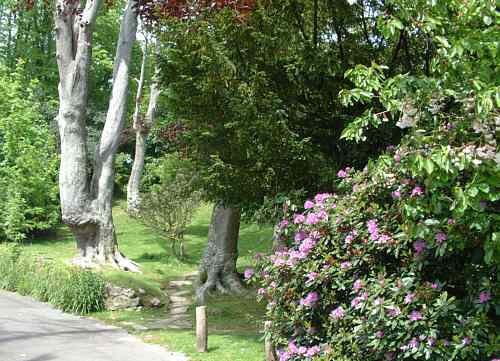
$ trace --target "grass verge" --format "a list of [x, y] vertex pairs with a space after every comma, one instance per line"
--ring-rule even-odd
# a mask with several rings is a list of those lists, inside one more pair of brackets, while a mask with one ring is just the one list
[[[169, 330], [141, 331], [140, 326], [166, 317], [165, 309], [147, 310], [106, 311], [91, 314], [96, 318], [128, 329], [130, 333], [140, 336], [147, 342], [161, 344], [174, 351], [185, 352], [192, 360], [215, 361], [260, 361], [264, 359], [263, 344], [261, 340], [261, 319], [265, 312], [262, 305], [257, 304], [252, 292], [243, 297], [224, 296], [210, 299], [208, 303], [209, 329], [209, 352], [205, 354], [197, 354], [195, 350], [195, 336], [193, 330]], [[144, 288], [148, 294], [160, 296], [170, 280], [178, 278], [195, 271], [203, 253], [206, 242], [211, 210], [209, 205], [202, 206], [196, 213], [185, 235], [186, 257], [179, 259], [173, 254], [167, 239], [134, 219], [129, 218], [124, 210], [118, 204], [114, 209], [114, 217], [120, 249], [127, 256], [141, 265], [142, 274], [132, 274], [109, 269], [102, 270], [103, 277], [118, 285], [135, 289]], [[26, 242], [26, 250], [33, 256], [39, 256], [56, 261], [66, 261], [75, 256], [75, 241], [66, 227], [61, 226], [53, 233]], [[253, 257], [256, 252], [266, 253], [271, 246], [272, 228], [268, 227], [261, 228], [251, 224], [242, 224], [240, 232], [238, 268], [241, 270], [253, 264]], [[194, 322], [194, 306], [189, 311]]]

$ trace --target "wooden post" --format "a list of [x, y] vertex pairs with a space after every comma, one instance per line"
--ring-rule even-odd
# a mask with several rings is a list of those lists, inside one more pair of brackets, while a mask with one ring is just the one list
[[208, 339], [207, 330], [207, 321], [206, 306], [200, 306], [196, 308], [196, 346], [198, 352], [207, 352], [207, 343]]
[[[277, 361], [277, 359], [274, 347], [271, 342], [270, 337], [266, 336], [265, 339], [265, 349], [266, 361]], [[266, 332], [270, 330], [272, 324], [271, 321], [266, 321], [264, 325], [264, 328]]]

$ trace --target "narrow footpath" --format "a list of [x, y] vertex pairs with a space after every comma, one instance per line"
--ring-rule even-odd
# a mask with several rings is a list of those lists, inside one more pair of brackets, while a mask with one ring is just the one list
[[197, 276], [196, 272], [193, 273], [187, 274], [183, 277], [169, 282], [169, 285], [166, 291], [169, 297], [169, 305], [165, 319], [156, 320], [147, 326], [147, 329], [193, 329], [193, 322], [188, 308], [193, 304], [192, 296], [194, 284]]
[[105, 325], [93, 319], [67, 314], [55, 309], [49, 305], [35, 301], [31, 298], [8, 292], [0, 291], [0, 361], [188, 361], [187, 357], [179, 353], [170, 352], [159, 346], [146, 344], [122, 329], [116, 327]]

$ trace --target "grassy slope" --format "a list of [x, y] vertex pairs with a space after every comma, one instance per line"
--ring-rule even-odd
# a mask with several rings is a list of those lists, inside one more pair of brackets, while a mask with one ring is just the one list
[[[139, 332], [132, 330], [132, 323], [141, 324], [151, 320], [165, 317], [165, 310], [121, 311], [99, 313], [92, 316], [102, 320], [128, 328], [130, 332], [140, 335], [147, 341], [165, 345], [170, 349], [187, 353], [192, 360], [215, 361], [263, 361], [263, 345], [260, 339], [261, 317], [264, 313], [262, 305], [256, 304], [254, 296], [251, 294], [245, 297], [220, 297], [210, 300], [208, 305], [209, 323], [209, 354], [199, 354], [195, 352], [195, 339], [193, 331], [182, 331], [166, 330]], [[161, 295], [161, 290], [170, 280], [195, 271], [205, 245], [211, 209], [208, 205], [199, 209], [185, 235], [187, 256], [181, 261], [173, 255], [167, 240], [153, 230], [128, 217], [121, 207], [114, 207], [114, 214], [120, 248], [125, 254], [141, 265], [143, 273], [138, 275], [110, 270], [104, 270], [106, 277], [115, 283], [130, 287], [147, 289], [148, 293]], [[240, 235], [238, 268], [242, 269], [251, 264], [254, 252], [267, 252], [270, 246], [271, 232], [270, 226], [259, 230], [258, 226], [242, 224]], [[32, 242], [29, 246], [31, 252], [55, 259], [66, 260], [75, 256], [75, 242], [65, 227], [60, 227], [55, 234]], [[191, 316], [194, 318], [194, 308]]]

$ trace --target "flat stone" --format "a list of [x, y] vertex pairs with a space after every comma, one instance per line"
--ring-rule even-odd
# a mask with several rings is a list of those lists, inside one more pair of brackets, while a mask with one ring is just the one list
[[192, 286], [193, 284], [193, 282], [192, 281], [184, 280], [178, 280], [174, 281], [170, 281], [169, 285], [172, 286], [180, 286], [178, 287], [185, 286]]

